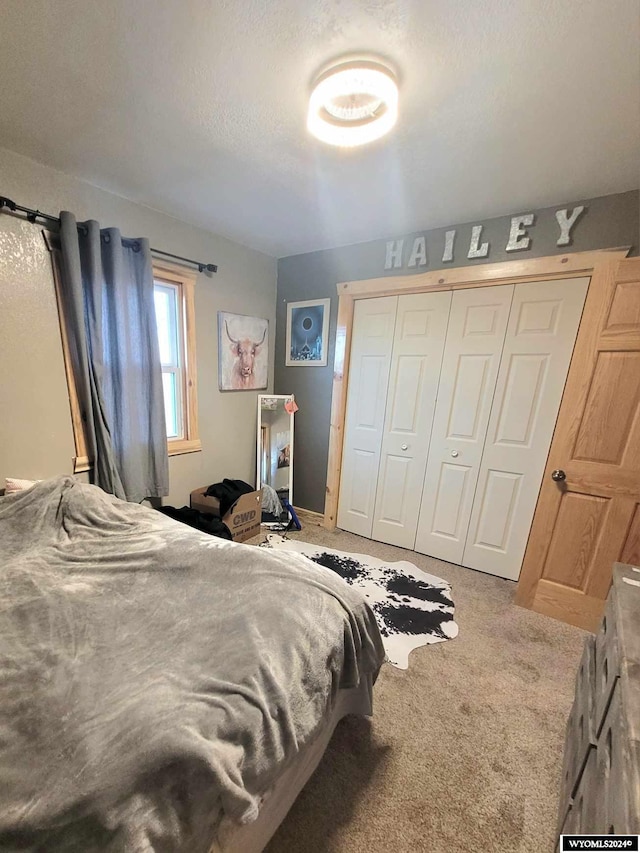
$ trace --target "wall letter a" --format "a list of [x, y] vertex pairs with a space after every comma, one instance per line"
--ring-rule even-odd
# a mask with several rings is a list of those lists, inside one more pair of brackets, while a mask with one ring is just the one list
[[427, 264], [426, 241], [424, 236], [415, 238], [408, 263], [408, 267], [423, 266]]

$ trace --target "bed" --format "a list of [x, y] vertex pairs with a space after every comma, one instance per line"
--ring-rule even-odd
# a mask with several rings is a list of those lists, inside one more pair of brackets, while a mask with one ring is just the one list
[[128, 504], [65, 476], [0, 499], [0, 849], [10, 851], [128, 851], [210, 853], [257, 853], [264, 847], [317, 764], [338, 720], [348, 713], [370, 714], [372, 687], [385, 654], [375, 620], [363, 597], [331, 572], [297, 555], [226, 542], [193, 530], [149, 508]]

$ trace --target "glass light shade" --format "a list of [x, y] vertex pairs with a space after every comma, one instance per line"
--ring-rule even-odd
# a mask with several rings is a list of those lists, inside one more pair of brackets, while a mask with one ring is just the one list
[[320, 140], [335, 146], [352, 147], [372, 142], [389, 132], [396, 122], [398, 113], [398, 88], [392, 73], [382, 65], [369, 62], [350, 62], [334, 67], [319, 78], [310, 97], [307, 125], [309, 131]]

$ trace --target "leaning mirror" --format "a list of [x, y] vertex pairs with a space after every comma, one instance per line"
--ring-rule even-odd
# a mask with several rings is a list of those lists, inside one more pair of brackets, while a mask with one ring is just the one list
[[269, 486], [277, 492], [280, 499], [293, 503], [293, 473], [294, 403], [292, 395], [258, 395], [257, 461], [257, 489], [261, 488], [265, 485]]

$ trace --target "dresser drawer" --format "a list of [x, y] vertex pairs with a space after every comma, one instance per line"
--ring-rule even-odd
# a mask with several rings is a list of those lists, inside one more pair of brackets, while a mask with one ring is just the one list
[[596, 752], [595, 748], [590, 746], [583, 772], [580, 777], [575, 795], [570, 802], [568, 811], [558, 834], [597, 833], [596, 794], [597, 785]]
[[595, 658], [595, 638], [591, 635], [585, 642], [583, 653], [576, 679], [575, 698], [567, 723], [565, 741], [560, 800], [560, 819], [566, 810], [570, 799], [575, 793], [590, 745], [595, 744], [594, 711]]
[[596, 638], [595, 698], [595, 728], [596, 736], [600, 732], [605, 716], [607, 708], [614, 686], [619, 675], [620, 665], [618, 635], [615, 614], [617, 602], [615, 589], [612, 589], [608, 598], [602, 622]]
[[597, 760], [596, 772], [597, 776], [596, 800], [597, 825], [602, 833], [626, 834], [633, 830], [632, 800], [634, 787], [631, 744], [628, 738], [622, 710], [620, 685], [618, 681], [614, 688], [598, 739], [596, 752]]

